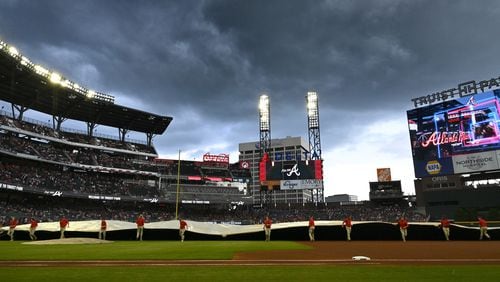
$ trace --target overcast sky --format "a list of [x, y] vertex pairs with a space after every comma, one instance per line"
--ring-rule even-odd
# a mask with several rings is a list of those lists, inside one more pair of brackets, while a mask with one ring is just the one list
[[350, 1], [346, 0], [302, 1], [289, 0], [169, 1], [27, 1], [4, 0], [0, 2], [0, 39], [14, 46], [34, 62], [56, 71], [85, 87], [115, 96], [115, 103], [173, 117], [173, 121], [164, 135], [155, 137], [154, 143], [161, 157], [177, 159], [178, 150], [182, 151], [182, 159], [200, 160], [204, 153], [230, 153], [232, 163], [238, 160], [238, 143], [259, 141], [258, 110], [258, 96], [265, 92], [271, 97], [271, 137], [302, 136], [307, 141], [307, 121], [304, 97], [309, 90], [318, 91], [320, 106], [320, 121], [326, 195], [346, 193], [356, 195], [363, 200], [368, 199], [369, 181], [376, 181], [376, 168], [390, 167], [393, 179], [402, 180], [404, 194], [414, 194], [414, 176], [406, 117], [406, 111], [413, 108], [412, 98], [451, 88], [464, 81], [489, 79], [500, 75], [500, 1], [460, 1], [412, 0]]

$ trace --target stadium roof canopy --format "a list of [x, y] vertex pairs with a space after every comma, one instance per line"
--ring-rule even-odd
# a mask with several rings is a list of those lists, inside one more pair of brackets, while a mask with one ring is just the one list
[[154, 134], [163, 134], [172, 120], [172, 117], [158, 115], [114, 104], [113, 97], [105, 94], [92, 92], [105, 99], [97, 99], [92, 95], [87, 95], [90, 91], [67, 80], [63, 82], [70, 83], [71, 87], [63, 83], [55, 83], [49, 72], [41, 68], [42, 72], [25, 57], [10, 53], [3, 48], [0, 52], [0, 100], [18, 105], [54, 116], [139, 132]]

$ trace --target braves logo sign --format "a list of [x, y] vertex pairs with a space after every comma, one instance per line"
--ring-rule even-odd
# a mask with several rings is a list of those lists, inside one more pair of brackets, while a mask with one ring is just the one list
[[295, 174], [296, 176], [300, 176], [301, 173], [300, 172], [298, 166], [298, 164], [296, 164], [290, 169], [282, 169], [282, 173], [287, 173], [285, 174], [289, 177], [293, 175], [291, 174]]

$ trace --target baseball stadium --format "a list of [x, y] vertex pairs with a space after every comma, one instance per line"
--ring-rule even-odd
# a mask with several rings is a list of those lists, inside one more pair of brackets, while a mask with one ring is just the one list
[[[160, 158], [154, 145], [154, 137], [165, 134], [174, 118], [116, 104], [113, 96], [88, 89], [43, 66], [34, 63], [13, 46], [0, 40], [0, 100], [11, 105], [11, 110], [2, 107], [0, 114], [0, 268], [4, 281], [47, 281], [57, 279], [76, 281], [157, 281], [161, 280], [240, 281], [268, 280], [295, 281], [343, 279], [357, 281], [441, 281], [445, 280], [470, 281], [480, 273], [482, 279], [496, 281], [500, 274], [500, 160], [500, 116], [498, 83], [474, 83], [474, 93], [466, 93], [459, 88], [437, 103], [409, 110], [407, 114], [415, 172], [415, 197], [403, 196], [400, 181], [392, 180], [389, 169], [379, 169], [379, 181], [368, 183], [370, 200], [328, 202], [324, 194], [318, 98], [316, 91], [307, 93], [308, 142], [299, 137], [271, 138], [269, 96], [261, 95], [259, 102], [259, 140], [239, 144], [239, 161], [231, 164], [228, 154], [204, 154], [198, 161]], [[27, 111], [41, 113], [52, 117], [48, 122], [28, 117]], [[115, 129], [116, 135], [95, 133], [97, 125]], [[132, 132], [143, 140], [129, 139]]]

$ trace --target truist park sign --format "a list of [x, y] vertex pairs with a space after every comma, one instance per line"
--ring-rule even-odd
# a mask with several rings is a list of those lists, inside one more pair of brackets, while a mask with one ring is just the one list
[[415, 107], [418, 107], [432, 104], [436, 102], [443, 102], [450, 99], [454, 99], [477, 94], [477, 93], [482, 92], [500, 87], [500, 77], [492, 78], [488, 80], [484, 80], [477, 82], [474, 80], [466, 82], [460, 83], [457, 87], [433, 93], [428, 95], [415, 98], [411, 99]]

